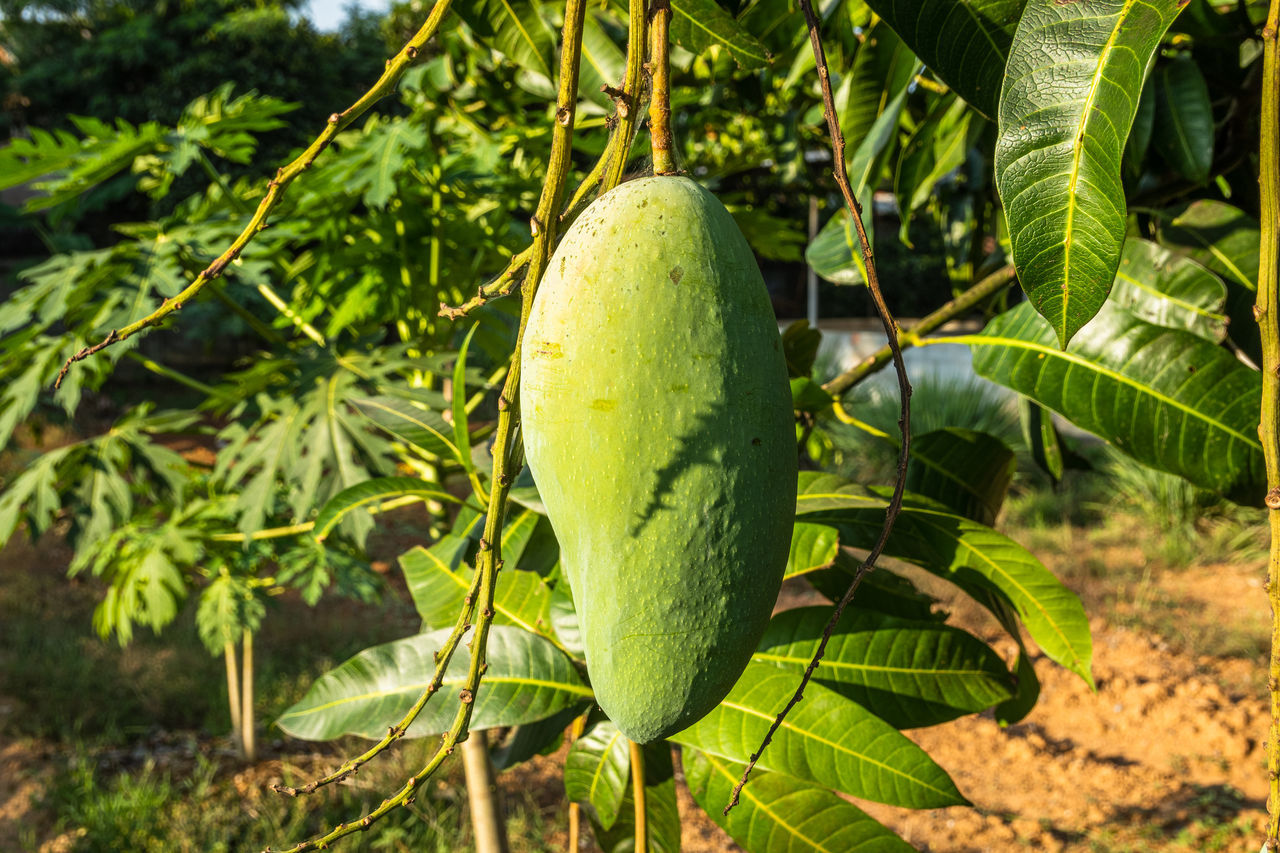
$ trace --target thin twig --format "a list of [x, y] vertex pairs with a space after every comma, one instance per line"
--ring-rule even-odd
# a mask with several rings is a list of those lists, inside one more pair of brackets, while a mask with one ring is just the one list
[[822, 657], [834, 629], [867, 572], [872, 569], [886, 544], [902, 505], [910, 447], [910, 398], [911, 392], [899, 343], [899, 329], [884, 299], [880, 288], [872, 250], [861, 217], [861, 210], [848, 179], [844, 153], [844, 140], [835, 109], [827, 60], [820, 40], [818, 20], [809, 0], [799, 0], [799, 5], [805, 16], [824, 101], [824, 115], [831, 136], [835, 177], [856, 226], [862, 251], [867, 283], [891, 349], [901, 397], [901, 416], [899, 424], [902, 438], [898, 462], [897, 479], [879, 538], [857, 571], [845, 594], [837, 604], [825, 628], [819, 645], [794, 694], [772, 723], [759, 748], [752, 756], [723, 811], [726, 815], [738, 803], [740, 793], [752, 770], [791, 709], [801, 701], [803, 693]]
[[[899, 332], [897, 342], [899, 348], [904, 350], [916, 344], [918, 339], [968, 311], [985, 300], [1009, 286], [1016, 278], [1013, 264], [1008, 264], [987, 276], [912, 326]], [[893, 348], [887, 344], [847, 370], [822, 385], [832, 395], [838, 396], [892, 362]]]
[[[489, 630], [493, 621], [496, 578], [502, 567], [501, 538], [508, 493], [523, 462], [523, 448], [513, 440], [519, 424], [520, 351], [535, 292], [557, 238], [558, 218], [570, 164], [582, 38], [586, 0], [568, 0], [565, 7], [559, 87], [548, 172], [532, 225], [534, 237], [517, 338], [507, 378], [498, 400], [499, 414], [493, 451], [493, 482], [486, 520], [476, 561], [477, 601], [471, 606], [478, 609], [467, 674], [460, 692], [460, 707], [434, 755], [398, 791], [357, 822], [341, 824], [325, 834], [293, 846], [288, 853], [326, 848], [332, 841], [365, 829], [394, 809], [412, 803], [419, 785], [435, 772], [458, 743], [465, 740], [484, 671]], [[447, 668], [452, 650], [445, 654], [443, 649], [436, 669]], [[458, 620], [461, 624], [467, 615], [465, 607]], [[400, 735], [389, 732], [389, 740]]]
[[83, 348], [69, 358], [59, 372], [54, 384], [57, 388], [73, 364], [161, 322], [166, 317], [182, 308], [198, 295], [205, 285], [221, 276], [228, 265], [234, 262], [256, 234], [268, 227], [267, 217], [279, 202], [289, 186], [300, 174], [310, 168], [317, 158], [339, 133], [368, 111], [371, 106], [393, 91], [401, 76], [418, 57], [429, 40], [435, 35], [451, 4], [451, 0], [436, 0], [427, 20], [403, 48], [388, 62], [379, 80], [362, 96], [343, 112], [330, 115], [324, 129], [311, 144], [290, 164], [278, 170], [268, 185], [268, 190], [248, 223], [223, 254], [218, 257], [175, 297], [164, 300], [157, 309], [143, 318], [120, 329], [113, 330], [98, 344]]
[[1268, 805], [1269, 817], [1265, 845], [1274, 853], [1280, 850], [1280, 129], [1280, 47], [1278, 41], [1280, 26], [1280, 0], [1272, 0], [1262, 33], [1264, 52], [1261, 106], [1261, 132], [1259, 146], [1260, 226], [1258, 297], [1253, 311], [1260, 325], [1262, 347], [1262, 391], [1259, 434], [1263, 447], [1268, 489], [1265, 501], [1268, 511], [1270, 533], [1268, 593], [1272, 612], [1272, 641], [1269, 676], [1271, 716], [1267, 752], [1269, 790]]

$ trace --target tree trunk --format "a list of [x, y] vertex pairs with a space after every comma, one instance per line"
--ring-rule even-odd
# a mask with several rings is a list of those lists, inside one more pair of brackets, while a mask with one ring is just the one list
[[228, 641], [224, 646], [224, 661], [226, 673], [228, 693], [228, 702], [233, 741], [243, 752], [241, 702], [237, 663], [234, 644]]
[[466, 784], [477, 853], [508, 853], [508, 845], [505, 827], [505, 819], [494, 769], [489, 756], [486, 734], [482, 731], [472, 731], [462, 746]]
[[246, 630], [243, 636], [242, 671], [242, 687], [241, 691], [242, 705], [241, 721], [242, 727], [242, 743], [245, 760], [256, 761], [255, 722], [253, 704], [254, 693], [253, 688], [253, 641], [252, 634]]

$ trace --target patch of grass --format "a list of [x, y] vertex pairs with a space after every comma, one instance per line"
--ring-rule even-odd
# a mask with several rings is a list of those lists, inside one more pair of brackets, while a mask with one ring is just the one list
[[[60, 815], [53, 833], [72, 840], [69, 849], [79, 853], [169, 853], [173, 852], [226, 853], [295, 843], [344, 821], [358, 819], [422, 763], [436, 743], [432, 740], [406, 743], [394, 754], [364, 768], [355, 784], [294, 799], [265, 790], [265, 777], [237, 775], [213, 759], [198, 754], [190, 765], [162, 768], [150, 761], [136, 769], [104, 770], [90, 753], [82, 752], [47, 788], [43, 807]], [[471, 828], [459, 761], [422, 789], [410, 805], [393, 811], [371, 828], [353, 848], [400, 853], [450, 853], [471, 848]], [[507, 803], [509, 830], [517, 853], [546, 853], [556, 817], [546, 815], [527, 794]]]

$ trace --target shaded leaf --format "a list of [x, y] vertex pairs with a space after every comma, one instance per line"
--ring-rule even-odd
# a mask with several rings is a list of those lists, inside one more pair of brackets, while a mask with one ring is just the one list
[[610, 720], [600, 719], [571, 745], [565, 760], [563, 777], [567, 799], [587, 805], [594, 809], [596, 819], [606, 830], [614, 826], [630, 782], [630, 764], [629, 741]]
[[670, 38], [694, 54], [699, 53], [716, 44], [727, 50], [742, 68], [750, 70], [770, 64], [771, 58], [763, 45], [713, 0], [671, 0]]
[[1152, 140], [1158, 153], [1174, 170], [1189, 180], [1200, 183], [1207, 181], [1212, 165], [1214, 149], [1214, 121], [1207, 83], [1195, 61], [1188, 54], [1158, 66], [1153, 74], [1156, 108]]
[[342, 491], [325, 503], [316, 518], [312, 535], [318, 540], [324, 540], [346, 514], [358, 510], [369, 510], [390, 499], [411, 496], [427, 500], [460, 503], [459, 499], [442, 489], [436, 484], [412, 477], [385, 477], [366, 481]]
[[[866, 708], [898, 729], [933, 725], [994, 706], [1012, 696], [1011, 680], [1003, 662], [987, 645], [966, 632], [935, 621], [911, 621], [877, 613], [855, 598], [855, 606], [848, 608], [833, 631], [822, 661], [813, 675], [817, 681]], [[803, 673], [816, 651], [831, 612], [829, 607], [809, 607], [787, 610], [774, 616], [752, 659], [789, 670], [798, 678]]]
[[[374, 739], [384, 736], [388, 727], [401, 719], [426, 687], [435, 669], [434, 657], [451, 632], [446, 629], [368, 648], [319, 678], [300, 701], [285, 711], [276, 723], [289, 735], [306, 740], [330, 740], [348, 734]], [[568, 659], [548, 641], [518, 628], [494, 625], [489, 632], [486, 673], [474, 698], [475, 705], [470, 727], [475, 730], [529, 723], [544, 719], [593, 695]], [[459, 691], [466, 680], [468, 662], [466, 649], [460, 648], [448, 667], [440, 692], [428, 703], [406, 735], [417, 738], [448, 730], [460, 705]]]
[[[758, 767], [831, 787], [853, 796], [910, 808], [930, 808], [966, 803], [944, 771], [901, 733], [857, 704], [818, 684], [807, 686], [804, 701], [793, 709], [758, 762]], [[796, 684], [794, 673], [769, 665], [751, 662], [724, 701], [699, 722], [670, 738], [676, 742], [733, 761], [745, 763], [759, 746], [769, 726], [793, 694]]]
[[689, 789], [699, 807], [746, 850], [783, 853], [908, 853], [915, 849], [858, 808], [827, 789], [778, 773], [755, 771], [741, 793], [738, 806], [726, 816], [722, 811], [745, 767], [696, 749], [685, 749], [682, 754], [682, 763]]
[[1112, 303], [1153, 324], [1186, 330], [1215, 343], [1222, 340], [1226, 333], [1227, 317], [1222, 311], [1227, 294], [1225, 286], [1217, 276], [1193, 260], [1178, 255], [1149, 241], [1130, 237], [1125, 243], [1122, 257], [1110, 298]]
[[[646, 807], [646, 821], [649, 834], [650, 853], [676, 853], [680, 850], [681, 830], [670, 745], [663, 740], [643, 746]], [[634, 853], [635, 813], [633, 786], [628, 784], [615, 824], [608, 831], [598, 824], [592, 824], [596, 839], [604, 853]]]
[[1016, 468], [1016, 456], [1000, 439], [987, 433], [957, 428], [945, 428], [913, 437], [905, 487], [910, 491], [939, 501], [960, 515], [987, 525], [994, 525]]

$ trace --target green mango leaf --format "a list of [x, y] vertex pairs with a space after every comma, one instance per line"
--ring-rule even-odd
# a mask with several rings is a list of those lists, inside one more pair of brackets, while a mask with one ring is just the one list
[[1029, 654], [1025, 648], [1020, 648], [1015, 671], [1015, 682], [1016, 686], [1014, 694], [1010, 699], [996, 706], [994, 713], [998, 723], [1002, 726], [1012, 725], [1026, 718], [1038, 701], [1040, 690], [1040, 684]]
[[789, 377], [794, 378], [811, 376], [822, 338], [821, 331], [810, 326], [807, 320], [801, 319], [790, 323], [782, 334], [783, 351], [787, 362]]
[[1192, 182], [1203, 183], [1208, 180], [1213, 161], [1215, 128], [1212, 107], [1207, 83], [1196, 62], [1185, 54], [1170, 62], [1160, 65], [1153, 74], [1156, 103], [1153, 140], [1157, 153], [1177, 172]]
[[418, 406], [407, 400], [390, 396], [352, 398], [350, 402], [377, 427], [397, 439], [428, 459], [444, 458], [465, 466], [464, 455], [451, 438], [452, 428], [438, 412]]
[[[978, 523], [946, 512], [939, 504], [912, 494], [904, 504], [887, 544], [884, 554], [911, 562], [962, 587], [994, 590], [1010, 599], [1027, 628], [1046, 655], [1092, 684], [1090, 671], [1091, 645], [1088, 622], [1080, 601], [1029, 552], [1000, 533]], [[804, 521], [818, 521], [839, 527], [842, 542], [852, 547], [870, 548], [878, 538], [888, 501], [885, 490], [868, 490], [832, 474], [800, 472], [797, 516]]]
[[910, 853], [915, 849], [858, 808], [827, 789], [781, 774], [755, 770], [740, 795], [739, 804], [726, 816], [722, 811], [745, 767], [699, 750], [687, 749], [682, 752], [682, 763], [690, 793], [699, 807], [746, 850], [774, 853], [831, 853], [835, 851], [856, 851], [860, 853]]
[[[663, 740], [643, 746], [646, 817], [650, 853], [680, 853], [681, 827], [676, 794], [674, 770], [670, 745]], [[618, 818], [609, 830], [593, 820], [593, 830], [597, 841], [604, 853], [634, 853], [635, 819], [635, 803], [632, 784], [628, 784], [624, 798], [618, 809]]]
[[995, 151], [996, 182], [1009, 224], [1013, 258], [1021, 284], [1038, 311], [1046, 317], [1063, 347], [1103, 305], [1118, 265], [1125, 236], [1126, 214], [1120, 168], [1123, 152], [1148, 66], [1160, 40], [1179, 10], [1178, 0], [1153, 0], [1119, 4], [1106, 0], [1028, 0], [1014, 37], [1000, 101], [998, 139]]
[[821, 413], [829, 410], [835, 398], [817, 382], [810, 377], [802, 376], [790, 380], [790, 386], [793, 406], [794, 410], [802, 412]]
[[1230, 352], [1188, 332], [1151, 325], [1120, 309], [1106, 308], [1065, 351], [1059, 350], [1048, 325], [1025, 303], [999, 316], [979, 334], [954, 340], [972, 345], [974, 369], [978, 374], [1028, 396], [1086, 430], [1104, 438], [1140, 462], [1181, 476], [1201, 487], [1230, 495], [1260, 495], [1264, 482], [1261, 448], [1256, 432], [1261, 390], [1260, 375], [1236, 359]]
[[1003, 75], [1016, 28], [1026, 0], [869, 0], [868, 5], [891, 27], [896, 31], [926, 66], [970, 104], [990, 119], [996, 116]]
[[834, 98], [841, 129], [850, 150], [856, 150], [869, 135], [878, 118], [885, 113], [896, 96], [907, 89], [915, 74], [918, 64], [916, 57], [892, 29], [882, 24], [874, 24], [864, 35], [848, 75], [841, 81]]
[[[965, 631], [934, 621], [910, 621], [854, 606], [847, 608], [832, 634], [814, 678], [837, 693], [851, 699], [898, 729], [929, 726], [986, 709], [1010, 698], [1013, 694], [1010, 676], [1002, 660], [991, 648]], [[807, 607], [784, 611], [774, 616], [751, 660], [784, 668], [800, 678], [816, 651], [831, 613], [830, 607]]]
[[472, 325], [461, 346], [455, 363], [452, 377], [450, 411], [453, 430], [453, 444], [459, 451], [459, 460], [468, 474], [473, 475], [476, 469], [470, 450], [471, 444], [466, 406], [467, 397], [466, 390], [467, 355], [473, 337], [482, 324], [477, 322]]
[[[456, 543], [449, 542], [442, 549], [440, 543], [430, 549], [415, 547], [401, 556], [400, 561], [410, 593], [426, 626], [432, 628], [451, 626], [455, 623], [474, 578], [474, 571], [466, 565], [450, 561], [459, 559]], [[512, 625], [533, 633], [549, 637], [551, 633], [550, 614], [551, 589], [537, 573], [505, 568], [498, 575], [494, 601], [494, 624]]]
[[903, 233], [912, 212], [928, 203], [934, 196], [935, 187], [939, 181], [964, 163], [970, 140], [970, 127], [974, 114], [954, 93], [941, 98], [925, 119], [913, 131], [899, 156], [894, 181], [894, 191], [903, 214]]
[[957, 428], [944, 428], [913, 437], [906, 481], [907, 490], [939, 501], [958, 514], [986, 525], [992, 525], [998, 515], [1016, 467], [1016, 456], [1000, 439], [987, 433]]
[[581, 98], [608, 109], [612, 106], [612, 99], [601, 90], [603, 85], [618, 87], [623, 79], [625, 71], [625, 54], [613, 40], [600, 22], [601, 12], [589, 9], [584, 20], [579, 86], [578, 91]]
[[1149, 77], [1143, 87], [1134, 121], [1125, 147], [1124, 158], [1124, 169], [1127, 176], [1134, 178], [1140, 177], [1143, 171], [1144, 163], [1150, 144], [1155, 122], [1156, 102], [1153, 80]]
[[838, 530], [826, 525], [802, 522], [796, 522], [793, 527], [792, 538], [785, 575], [788, 578], [814, 572], [831, 566], [839, 552]]
[[537, 0], [458, 0], [452, 7], [473, 32], [483, 41], [525, 70], [546, 81], [554, 82], [557, 78], [556, 46], [557, 35], [545, 18], [543, 4]]
[[[922, 593], [907, 579], [884, 568], [877, 568], [863, 576], [851, 606], [909, 620], [930, 622], [945, 621], [948, 615], [945, 611], [934, 612], [932, 608], [936, 600]], [[846, 551], [841, 550], [831, 568], [810, 573], [805, 577], [814, 588], [834, 602], [839, 601], [846, 592], [861, 562]]]
[[[897, 730], [857, 704], [820, 685], [809, 684], [803, 702], [794, 707], [758, 762], [758, 767], [827, 786], [856, 797], [912, 808], [933, 808], [967, 803], [947, 774], [920, 749]], [[733, 761], [746, 763], [759, 746], [772, 721], [795, 692], [796, 680], [794, 673], [768, 664], [750, 663], [725, 700], [699, 722], [672, 737], [672, 741]]]
[[564, 764], [564, 782], [567, 800], [588, 805], [594, 809], [596, 819], [606, 830], [613, 827], [619, 815], [619, 810], [631, 784], [629, 742], [611, 721], [602, 718], [571, 745]]
[[1038, 467], [1046, 473], [1056, 483], [1062, 479], [1064, 471], [1063, 447], [1060, 436], [1052, 418], [1052, 413], [1038, 403], [1023, 395], [1019, 395], [1018, 399], [1020, 422], [1024, 441], [1030, 450], [1033, 459]]
[[1227, 296], [1226, 287], [1218, 277], [1195, 261], [1178, 255], [1152, 242], [1130, 237], [1125, 243], [1122, 257], [1110, 297], [1111, 302], [1149, 323], [1192, 332], [1198, 336], [1217, 343], [1226, 336], [1228, 317], [1222, 312]]
[[561, 574], [556, 580], [552, 590], [549, 607], [552, 628], [562, 647], [570, 654], [579, 659], [585, 659], [584, 645], [579, 621], [569, 585], [566, 579]]
[[[406, 713], [429, 683], [435, 668], [435, 657], [451, 631], [444, 629], [369, 648], [319, 678], [300, 701], [285, 711], [276, 723], [289, 735], [306, 740], [330, 740], [348, 734], [377, 740]], [[486, 657], [487, 669], [477, 692], [470, 729], [477, 730], [536, 722], [593, 696], [582, 680], [570, 660], [547, 640], [517, 628], [494, 625], [489, 632]], [[422, 737], [442, 733], [450, 727], [460, 705], [459, 692], [466, 680], [469, 657], [461, 647], [450, 663], [438, 694], [431, 699], [408, 731], [407, 737]]]
[[413, 477], [386, 477], [372, 479], [343, 490], [324, 504], [316, 518], [312, 534], [319, 541], [324, 541], [347, 513], [362, 509], [368, 510], [389, 499], [412, 496], [425, 500], [462, 503], [456, 496], [442, 490], [439, 485]]
[[1165, 211], [1153, 211], [1159, 227], [1158, 238], [1161, 244], [1189, 257], [1219, 275], [1227, 285], [1228, 336], [1256, 365], [1262, 364], [1260, 331], [1252, 313], [1256, 298], [1259, 263], [1260, 230], [1258, 221], [1232, 205], [1212, 200], [1197, 200], [1181, 207]]
[[670, 38], [692, 53], [698, 54], [712, 46], [719, 46], [726, 50], [742, 68], [748, 70], [767, 66], [773, 60], [764, 45], [713, 0], [671, 0]]

